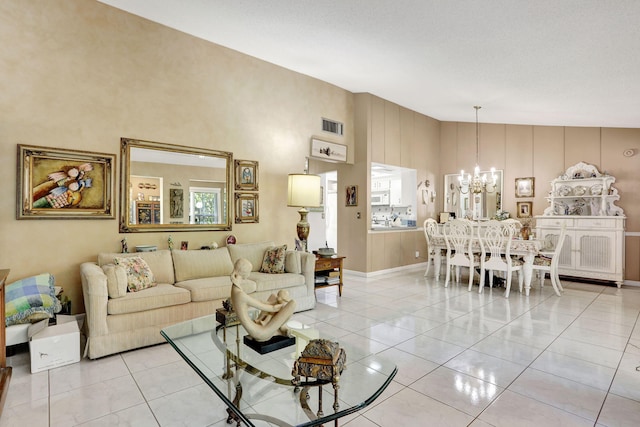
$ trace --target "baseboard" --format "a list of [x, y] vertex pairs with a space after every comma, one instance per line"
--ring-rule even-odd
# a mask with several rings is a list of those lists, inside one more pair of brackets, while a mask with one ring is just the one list
[[364, 278], [368, 278], [380, 276], [392, 273], [403, 272], [415, 270], [426, 269], [427, 262], [423, 262], [421, 263], [413, 264], [381, 270], [370, 272], [363, 272], [351, 270], [343, 270], [344, 274], [349, 276]]
[[623, 284], [625, 286], [640, 287], [640, 281], [625, 280]]

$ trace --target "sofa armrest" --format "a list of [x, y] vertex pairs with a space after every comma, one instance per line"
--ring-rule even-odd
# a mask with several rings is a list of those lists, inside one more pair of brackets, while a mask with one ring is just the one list
[[80, 271], [86, 316], [86, 323], [87, 337], [89, 342], [93, 336], [108, 335], [107, 318], [107, 304], [108, 300], [107, 277], [100, 266], [92, 262], [81, 263]]
[[314, 254], [307, 252], [300, 252], [301, 271], [305, 278], [305, 283], [307, 287], [307, 296], [315, 296], [315, 264], [316, 258]]

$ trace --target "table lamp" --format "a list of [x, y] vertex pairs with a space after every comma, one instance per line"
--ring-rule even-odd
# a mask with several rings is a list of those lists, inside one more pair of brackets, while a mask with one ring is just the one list
[[307, 252], [307, 240], [310, 230], [310, 226], [307, 220], [307, 216], [308, 212], [307, 207], [319, 207], [321, 198], [320, 192], [321, 190], [321, 178], [319, 175], [303, 174], [289, 174], [288, 179], [288, 192], [287, 205], [290, 207], [301, 207], [298, 211], [300, 215], [300, 220], [297, 224], [297, 236], [301, 243], [303, 251]]

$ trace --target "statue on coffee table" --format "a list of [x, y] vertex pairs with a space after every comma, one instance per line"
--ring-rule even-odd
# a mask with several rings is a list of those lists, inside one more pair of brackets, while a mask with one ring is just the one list
[[[266, 302], [255, 299], [246, 293], [241, 286], [243, 281], [247, 279], [252, 268], [251, 263], [242, 257], [236, 261], [231, 277], [232, 286], [231, 295], [231, 302], [240, 322], [250, 337], [259, 342], [269, 341], [274, 335], [282, 335], [287, 336], [288, 332], [286, 324], [294, 312], [295, 308], [295, 301], [290, 299], [287, 291], [280, 291], [276, 294], [272, 294]], [[249, 308], [255, 308], [261, 311], [255, 321], [249, 314]]]

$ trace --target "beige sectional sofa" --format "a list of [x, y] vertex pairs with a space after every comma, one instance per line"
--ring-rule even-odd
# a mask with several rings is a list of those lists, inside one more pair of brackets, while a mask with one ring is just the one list
[[[286, 251], [285, 272], [278, 274], [259, 272], [266, 251], [274, 246], [273, 242], [238, 244], [212, 250], [164, 250], [126, 254], [116, 253], [100, 253], [96, 262], [83, 263], [80, 268], [86, 314], [87, 340], [86, 354], [92, 359], [120, 352], [164, 342], [159, 330], [169, 325], [214, 313], [230, 295], [231, 287], [230, 276], [235, 261], [240, 258], [246, 258], [253, 264], [253, 269], [244, 290], [255, 298], [264, 300], [272, 293], [285, 288], [296, 302], [296, 311], [311, 310], [315, 305], [314, 282], [315, 256], [309, 253]], [[147, 263], [158, 284], [152, 287], [135, 292], [122, 292], [122, 276], [114, 273], [114, 258], [138, 256]]]

